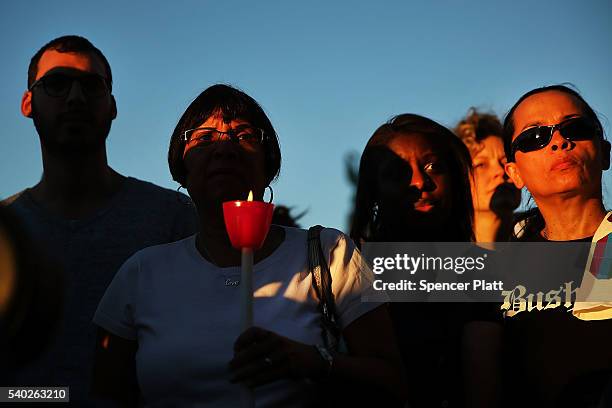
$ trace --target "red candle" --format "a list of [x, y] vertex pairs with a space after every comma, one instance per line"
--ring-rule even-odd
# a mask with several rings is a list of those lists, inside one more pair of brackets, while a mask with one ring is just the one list
[[[253, 251], [261, 248], [269, 230], [272, 219], [274, 204], [257, 201], [252, 201], [252, 192], [250, 192], [247, 201], [236, 200], [223, 203], [224, 220], [231, 243], [234, 248], [240, 249], [242, 254], [241, 269], [241, 303], [240, 324], [243, 331], [253, 326]], [[254, 399], [253, 392], [243, 385], [242, 391], [243, 407], [254, 408]]]
[[248, 248], [256, 250], [261, 248], [269, 230], [272, 219], [274, 206], [273, 204], [260, 201], [247, 201], [237, 200], [223, 203], [223, 207], [224, 219], [226, 227], [232, 246], [238, 249]]

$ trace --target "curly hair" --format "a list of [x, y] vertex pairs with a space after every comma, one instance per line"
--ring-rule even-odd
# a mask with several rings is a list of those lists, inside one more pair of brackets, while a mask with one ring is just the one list
[[503, 127], [499, 118], [492, 112], [486, 113], [478, 111], [475, 107], [471, 107], [468, 111], [466, 116], [455, 126], [454, 132], [463, 142], [467, 146], [471, 156], [473, 157], [484, 148], [482, 140], [490, 136], [495, 136], [502, 137]]

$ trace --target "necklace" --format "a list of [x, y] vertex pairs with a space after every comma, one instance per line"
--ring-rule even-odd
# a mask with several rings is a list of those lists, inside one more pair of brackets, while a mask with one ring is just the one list
[[[196, 246], [198, 242], [200, 247], [204, 254], [206, 259], [216, 267], [220, 267], [218, 263], [214, 259], [211, 254], [204, 245], [199, 234], [196, 238], [197, 241]], [[224, 280], [223, 279], [224, 286], [229, 287], [236, 287], [240, 285], [240, 278], [236, 279], [230, 276], [226, 276]]]

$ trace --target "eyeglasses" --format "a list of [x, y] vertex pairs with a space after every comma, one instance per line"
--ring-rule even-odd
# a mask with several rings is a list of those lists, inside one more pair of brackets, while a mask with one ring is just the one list
[[199, 145], [201, 144], [205, 145], [214, 143], [224, 139], [223, 135], [227, 135], [227, 136], [231, 142], [253, 145], [262, 144], [264, 141], [264, 130], [247, 125], [243, 125], [225, 132], [215, 129], [217, 128], [204, 127], [192, 129], [185, 131], [183, 135], [183, 139], [186, 143]]
[[516, 151], [520, 151], [524, 153], [539, 150], [547, 146], [550, 142], [555, 131], [558, 130], [563, 138], [569, 141], [578, 141], [591, 140], [601, 134], [601, 129], [592, 121], [582, 117], [572, 118], [555, 125], [545, 126], [537, 126], [526, 130], [518, 135], [511, 145], [511, 150], [509, 160], [510, 162], [514, 161]]
[[29, 87], [30, 92], [37, 86], [41, 84], [47, 96], [54, 97], [65, 97], [71, 91], [74, 81], [78, 81], [82, 91], [87, 97], [99, 98], [105, 95], [111, 90], [105, 78], [96, 74], [89, 74], [76, 76], [72, 76], [61, 73], [53, 73], [40, 78]]

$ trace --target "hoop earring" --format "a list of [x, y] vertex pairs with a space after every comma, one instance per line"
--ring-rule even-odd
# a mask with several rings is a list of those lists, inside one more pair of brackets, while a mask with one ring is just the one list
[[380, 209], [378, 203], [379, 202], [374, 202], [372, 209], [371, 227], [373, 232], [378, 230], [380, 226]]
[[193, 207], [194, 205], [193, 201], [191, 199], [188, 195], [188, 194], [181, 193], [179, 189], [184, 188], [182, 185], [178, 185], [180, 186], [176, 189], [176, 196], [178, 201], [183, 204], [187, 206]]
[[270, 192], [270, 200], [268, 202], [269, 204], [272, 203], [274, 195], [272, 187], [269, 185], [265, 188], [269, 188]]

